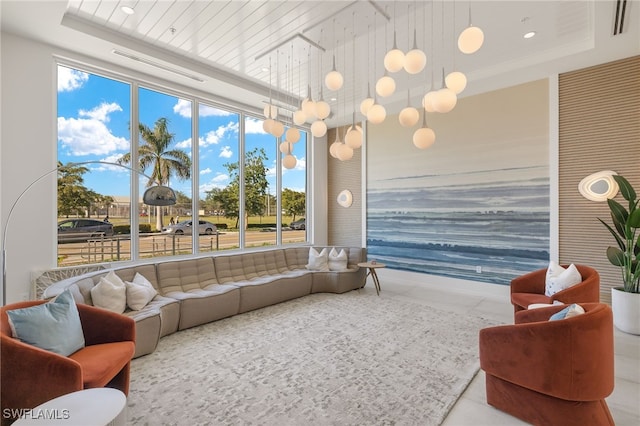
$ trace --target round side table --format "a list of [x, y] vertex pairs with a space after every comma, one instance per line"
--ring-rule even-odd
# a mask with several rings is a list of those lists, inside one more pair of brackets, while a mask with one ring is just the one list
[[125, 425], [127, 420], [126, 409], [126, 396], [119, 390], [111, 388], [91, 388], [60, 396], [29, 410], [24, 410], [23, 415], [13, 425], [18, 426], [36, 425], [40, 426], [45, 425], [49, 426], [64, 425], [99, 426]]
[[359, 267], [368, 268], [369, 270], [365, 278], [365, 283], [364, 281], [363, 288], [366, 284], [366, 280], [369, 275], [371, 276], [378, 296], [381, 290], [380, 283], [375, 269], [387, 267], [386, 265], [378, 262], [372, 262], [370, 261], [368, 262], [357, 263]]

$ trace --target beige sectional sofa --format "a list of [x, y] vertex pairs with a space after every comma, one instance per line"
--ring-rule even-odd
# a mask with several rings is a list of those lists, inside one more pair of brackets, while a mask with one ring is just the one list
[[[348, 256], [347, 269], [337, 271], [307, 270], [310, 247], [289, 247], [241, 253], [218, 253], [212, 256], [184, 259], [159, 261], [154, 263], [112, 269], [124, 281], [132, 281], [137, 272], [143, 275], [152, 285], [158, 293], [146, 306], [136, 311], [128, 309], [123, 313], [136, 321], [136, 350], [134, 358], [154, 352], [160, 338], [177, 331], [314, 293], [323, 292], [342, 293], [362, 287], [366, 278], [366, 269], [357, 267], [358, 263], [366, 261], [366, 248], [335, 247], [339, 250], [344, 249]], [[71, 289], [78, 303], [93, 304], [91, 290], [111, 269], [101, 269], [53, 282], [45, 271], [35, 281], [47, 282], [41, 296], [47, 298], [56, 296], [67, 288]]]

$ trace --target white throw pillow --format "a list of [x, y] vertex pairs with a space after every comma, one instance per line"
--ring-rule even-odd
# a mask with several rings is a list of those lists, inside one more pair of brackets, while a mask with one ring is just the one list
[[320, 253], [311, 246], [309, 253], [308, 263], [306, 266], [307, 269], [319, 271], [329, 271], [328, 260], [328, 251], [325, 247]]
[[132, 282], [125, 282], [126, 288], [126, 301], [130, 309], [135, 310], [139, 310], [143, 308], [156, 296], [157, 292], [153, 286], [144, 276], [137, 272]]
[[120, 314], [124, 312], [127, 304], [126, 287], [125, 283], [111, 270], [105, 277], [101, 277], [99, 283], [91, 289], [91, 294], [94, 306], [100, 307]]
[[573, 263], [566, 269], [552, 261], [548, 267], [545, 283], [545, 295], [549, 297], [557, 293], [583, 281], [581, 275]]
[[552, 315], [549, 320], [552, 321], [564, 319], [584, 314], [585, 312], [584, 308], [579, 305], [574, 303], [574, 304], [568, 306], [562, 310]]
[[339, 253], [335, 247], [329, 252], [328, 259], [328, 264], [329, 270], [334, 271], [342, 271], [347, 270], [348, 256], [344, 249], [341, 249]]

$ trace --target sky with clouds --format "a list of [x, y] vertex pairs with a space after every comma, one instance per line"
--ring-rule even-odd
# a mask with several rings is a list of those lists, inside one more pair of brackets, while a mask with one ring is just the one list
[[[59, 66], [58, 72], [58, 159], [63, 163], [89, 161], [103, 161], [114, 162], [130, 150], [130, 84]], [[199, 120], [198, 148], [199, 152], [199, 190], [200, 194], [215, 187], [222, 188], [228, 184], [230, 178], [225, 164], [238, 162], [239, 138], [239, 114], [200, 103], [198, 112]], [[159, 117], [167, 118], [169, 131], [174, 135], [172, 149], [181, 149], [192, 157], [192, 102], [142, 87], [139, 90], [139, 121], [151, 128]], [[86, 186], [101, 194], [116, 196], [126, 196], [130, 193], [129, 172], [126, 168], [101, 164], [85, 165], [92, 171], [84, 175]], [[263, 130], [261, 118], [247, 117], [244, 122], [246, 151], [259, 147], [266, 151], [270, 193], [275, 194], [277, 143], [274, 138]], [[299, 162], [293, 170], [283, 169], [283, 187], [301, 191], [305, 191], [306, 161], [306, 150], [304, 137], [294, 147], [293, 153]], [[169, 183], [174, 189], [191, 196], [191, 180], [181, 181], [176, 180]]]

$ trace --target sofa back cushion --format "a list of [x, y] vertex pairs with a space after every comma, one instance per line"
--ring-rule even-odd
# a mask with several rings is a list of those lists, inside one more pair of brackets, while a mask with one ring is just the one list
[[157, 291], [159, 287], [156, 271], [156, 265], [152, 264], [147, 265], [141, 265], [124, 268], [115, 270], [116, 274], [124, 281], [133, 282], [135, 277], [136, 273], [139, 273], [150, 282]]
[[285, 249], [285, 254], [287, 265], [290, 270], [301, 269], [306, 269], [309, 259], [309, 247], [291, 247]]
[[[245, 258], [250, 253], [218, 256], [213, 258], [218, 280], [220, 284], [226, 284], [226, 283], [243, 281], [247, 280], [247, 276], [245, 274], [245, 266], [244, 268]], [[255, 267], [252, 261], [250, 266], [248, 266], [249, 273], [255, 273]]]
[[207, 258], [191, 259], [166, 262], [161, 262], [157, 264], [157, 271], [158, 282], [161, 294], [166, 295], [175, 292], [186, 292], [196, 289], [201, 289], [210, 285], [220, 283], [217, 279], [212, 258], [208, 257]]

